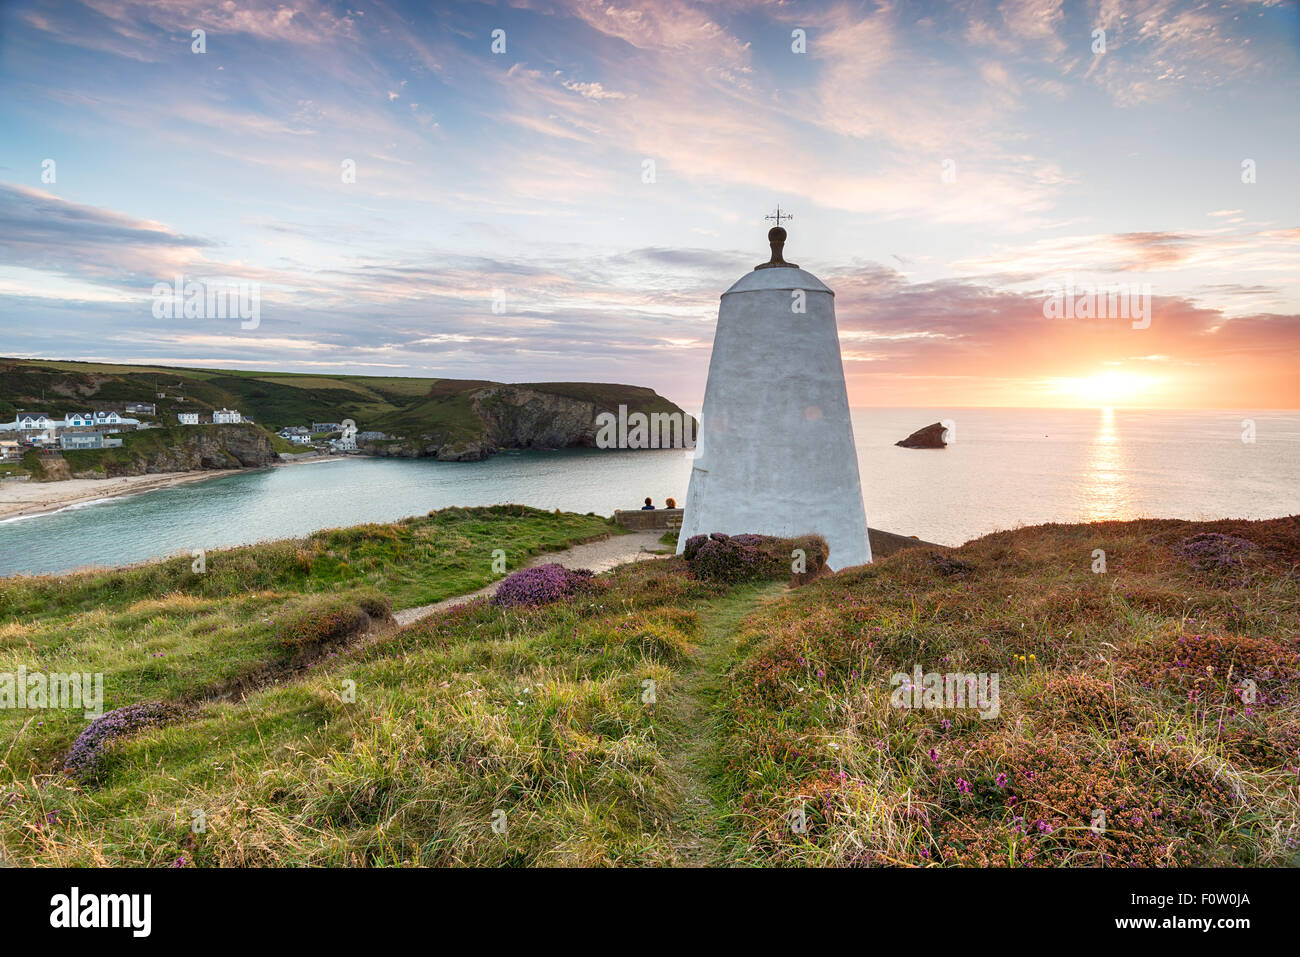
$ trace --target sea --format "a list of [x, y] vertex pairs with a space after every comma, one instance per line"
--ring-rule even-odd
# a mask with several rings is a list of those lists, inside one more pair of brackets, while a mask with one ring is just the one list
[[[1300, 513], [1300, 411], [1179, 411], [1112, 409], [931, 409], [863, 408], [852, 411], [867, 520], [872, 527], [952, 546], [996, 531], [1029, 525], [1154, 517], [1193, 519], [1277, 517]], [[176, 554], [303, 535], [323, 528], [388, 521], [447, 507], [508, 503], [607, 515], [620, 508], [638, 508], [647, 495], [661, 507], [669, 496], [684, 503], [693, 453], [684, 450], [622, 451], [574, 450], [506, 452], [481, 463], [464, 463], [344, 456], [321, 462], [230, 473], [206, 480], [0, 522], [0, 576], [61, 572], [90, 567], [112, 567]], [[941, 450], [903, 449], [893, 443], [936, 420], [946, 423], [952, 444]], [[784, 463], [773, 449], [771, 467], [815, 471], [817, 462]]]

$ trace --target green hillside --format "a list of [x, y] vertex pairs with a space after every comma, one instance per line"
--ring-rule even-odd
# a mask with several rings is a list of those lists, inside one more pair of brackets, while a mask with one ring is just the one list
[[[322, 421], [353, 420], [361, 431], [375, 430], [398, 435], [436, 434], [447, 442], [463, 442], [481, 438], [482, 424], [469, 405], [474, 391], [508, 384], [482, 380], [308, 374], [0, 358], [0, 421], [11, 421], [20, 409], [56, 413], [118, 405], [127, 401], [156, 402], [160, 419], [174, 421], [177, 412], [205, 412], [222, 407], [236, 408], [270, 430]], [[595, 383], [519, 383], [512, 386], [614, 409], [620, 404], [645, 412], [680, 412], [678, 407], [649, 389], [626, 385]]]

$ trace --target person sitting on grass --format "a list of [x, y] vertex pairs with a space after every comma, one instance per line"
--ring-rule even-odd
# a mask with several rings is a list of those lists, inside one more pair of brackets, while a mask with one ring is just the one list
[[655, 507], [652, 503], [652, 499], [648, 497], [644, 501], [645, 503], [641, 510], [655, 510]]

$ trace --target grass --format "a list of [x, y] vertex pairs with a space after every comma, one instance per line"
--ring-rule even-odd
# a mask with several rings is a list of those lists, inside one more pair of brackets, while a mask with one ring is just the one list
[[[752, 856], [766, 862], [798, 864], [1161, 866], [1176, 865], [1294, 865], [1300, 845], [1299, 591], [1296, 577], [1297, 519], [1206, 525], [1155, 521], [1027, 529], [990, 536], [945, 555], [916, 549], [809, 586], [746, 624], [726, 701], [729, 798], [745, 819]], [[1001, 708], [996, 720], [984, 720], [972, 710], [906, 710], [891, 706], [889, 678], [919, 665], [929, 673], [999, 673]], [[1259, 545], [1248, 567], [1201, 571], [1178, 557], [1178, 544], [1197, 531], [1240, 535]], [[1093, 573], [1094, 548], [1105, 550], [1107, 571]], [[801, 810], [807, 830], [797, 834], [788, 822]]]
[[775, 598], [785, 587], [777, 582], [737, 587], [728, 594], [709, 603], [703, 612], [695, 646], [683, 667], [679, 685], [666, 703], [664, 721], [673, 742], [665, 757], [676, 770], [679, 797], [672, 827], [677, 865], [706, 866], [744, 858], [745, 841], [727, 797], [725, 787], [724, 697], [725, 673], [735, 651], [736, 633], [741, 622], [761, 602]]
[[[0, 358], [0, 419], [11, 420], [18, 410], [37, 409], [59, 414], [83, 410], [87, 403], [118, 403], [135, 400], [156, 402], [160, 420], [174, 424], [177, 411], [207, 412], [220, 407], [237, 408], [269, 431], [319, 421], [353, 419], [361, 430], [378, 430], [412, 439], [424, 434], [440, 434], [444, 441], [457, 443], [482, 438], [483, 424], [469, 404], [472, 391], [502, 383], [478, 380], [304, 374], [243, 370], [224, 370]], [[549, 394], [593, 402], [612, 410], [625, 403], [632, 410], [673, 412], [681, 409], [648, 388], [606, 383], [537, 383], [524, 386]], [[168, 398], [156, 399], [156, 392], [164, 392]]]
[[[1300, 519], [1200, 524], [1157, 521], [1029, 528], [991, 536], [954, 550], [915, 549], [790, 590], [782, 581], [731, 586], [697, 580], [681, 556], [634, 563], [597, 577], [579, 598], [537, 608], [504, 610], [481, 600], [339, 647], [299, 674], [228, 700], [185, 699], [185, 680], [212, 681], [202, 661], [178, 670], [141, 656], [152, 695], [186, 702], [184, 717], [116, 742], [93, 782], [16, 765], [31, 723], [0, 767], [0, 851], [18, 863], [86, 865], [508, 865], [1278, 866], [1300, 864], [1300, 647]], [[246, 572], [172, 596], [174, 580], [130, 570], [64, 590], [21, 583], [3, 619], [0, 648], [29, 666], [74, 641], [84, 662], [110, 661], [122, 643], [202, 649], [203, 635], [178, 638], [177, 602], [193, 602], [191, 624], [212, 611], [201, 605], [248, 583], [240, 602], [275, 602], [269, 580], [297, 575], [270, 554]], [[315, 591], [294, 585], [295, 609], [248, 609], [310, 636], [324, 626], [312, 603], [377, 601], [408, 604], [469, 587], [490, 542], [524, 534], [537, 546], [551, 521], [580, 537], [583, 517], [470, 509], [447, 519], [449, 554], [408, 574], [414, 530], [375, 533], [404, 525], [341, 530], [313, 564]], [[997, 673], [1000, 712], [988, 721], [972, 710], [893, 708], [891, 676], [917, 665], [931, 672]], [[251, 631], [247, 646], [262, 655], [287, 637], [280, 627]], [[363, 574], [339, 578], [341, 555]], [[1094, 574], [1094, 549], [1104, 549], [1107, 569]]]
[[[530, 556], [617, 532], [606, 518], [549, 513], [517, 506], [445, 510], [391, 524], [319, 531], [307, 538], [208, 552], [200, 575], [188, 556], [111, 571], [0, 579], [0, 674], [17, 672], [19, 666], [41, 673], [102, 672], [107, 710], [147, 700], [194, 700], [215, 688], [231, 686], [270, 669], [286, 667], [301, 650], [303, 627], [376, 601], [403, 609], [475, 590], [500, 576], [493, 571], [493, 551], [503, 549], [509, 568], [524, 563]], [[25, 728], [30, 713], [0, 707], [0, 741], [14, 742], [3, 775], [21, 777], [50, 769], [85, 722], [80, 711], [48, 710]]]
[[[673, 862], [674, 848], [666, 830], [674, 809], [674, 781], [657, 740], [656, 705], [642, 702], [643, 680], [652, 679], [668, 695], [697, 619], [677, 606], [721, 593], [721, 586], [662, 578], [644, 562], [614, 572], [608, 590], [550, 608], [507, 613], [481, 602], [460, 607], [329, 660], [301, 681], [255, 691], [240, 703], [206, 703], [189, 720], [130, 738], [115, 751], [93, 790], [54, 776], [7, 784], [15, 798], [0, 808], [0, 835], [9, 858], [48, 863], [114, 862], [159, 865], [180, 859], [199, 864], [648, 864]], [[187, 825], [200, 810], [208, 830], [195, 836]], [[504, 811], [505, 834], [492, 831], [497, 811]]]

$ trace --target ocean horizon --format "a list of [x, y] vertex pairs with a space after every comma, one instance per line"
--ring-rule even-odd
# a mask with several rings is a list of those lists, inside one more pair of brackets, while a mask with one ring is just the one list
[[[868, 525], [944, 545], [956, 545], [993, 532], [1028, 525], [1152, 518], [1271, 518], [1300, 513], [1300, 412], [1290, 410], [1243, 412], [1219, 410], [1053, 409], [857, 407], [852, 416]], [[394, 520], [440, 508], [508, 503], [602, 515], [639, 506], [643, 498], [685, 500], [692, 453], [683, 450], [629, 451], [508, 451], [480, 463], [347, 457], [307, 466], [234, 472], [204, 481], [70, 506], [59, 511], [0, 522], [0, 575], [58, 573], [85, 567], [111, 567], [182, 553], [303, 535], [324, 528]], [[894, 443], [935, 420], [948, 423], [952, 443], [942, 450], [900, 449]], [[788, 468], [792, 483], [816, 463], [782, 463], [774, 459], [773, 468]]]

